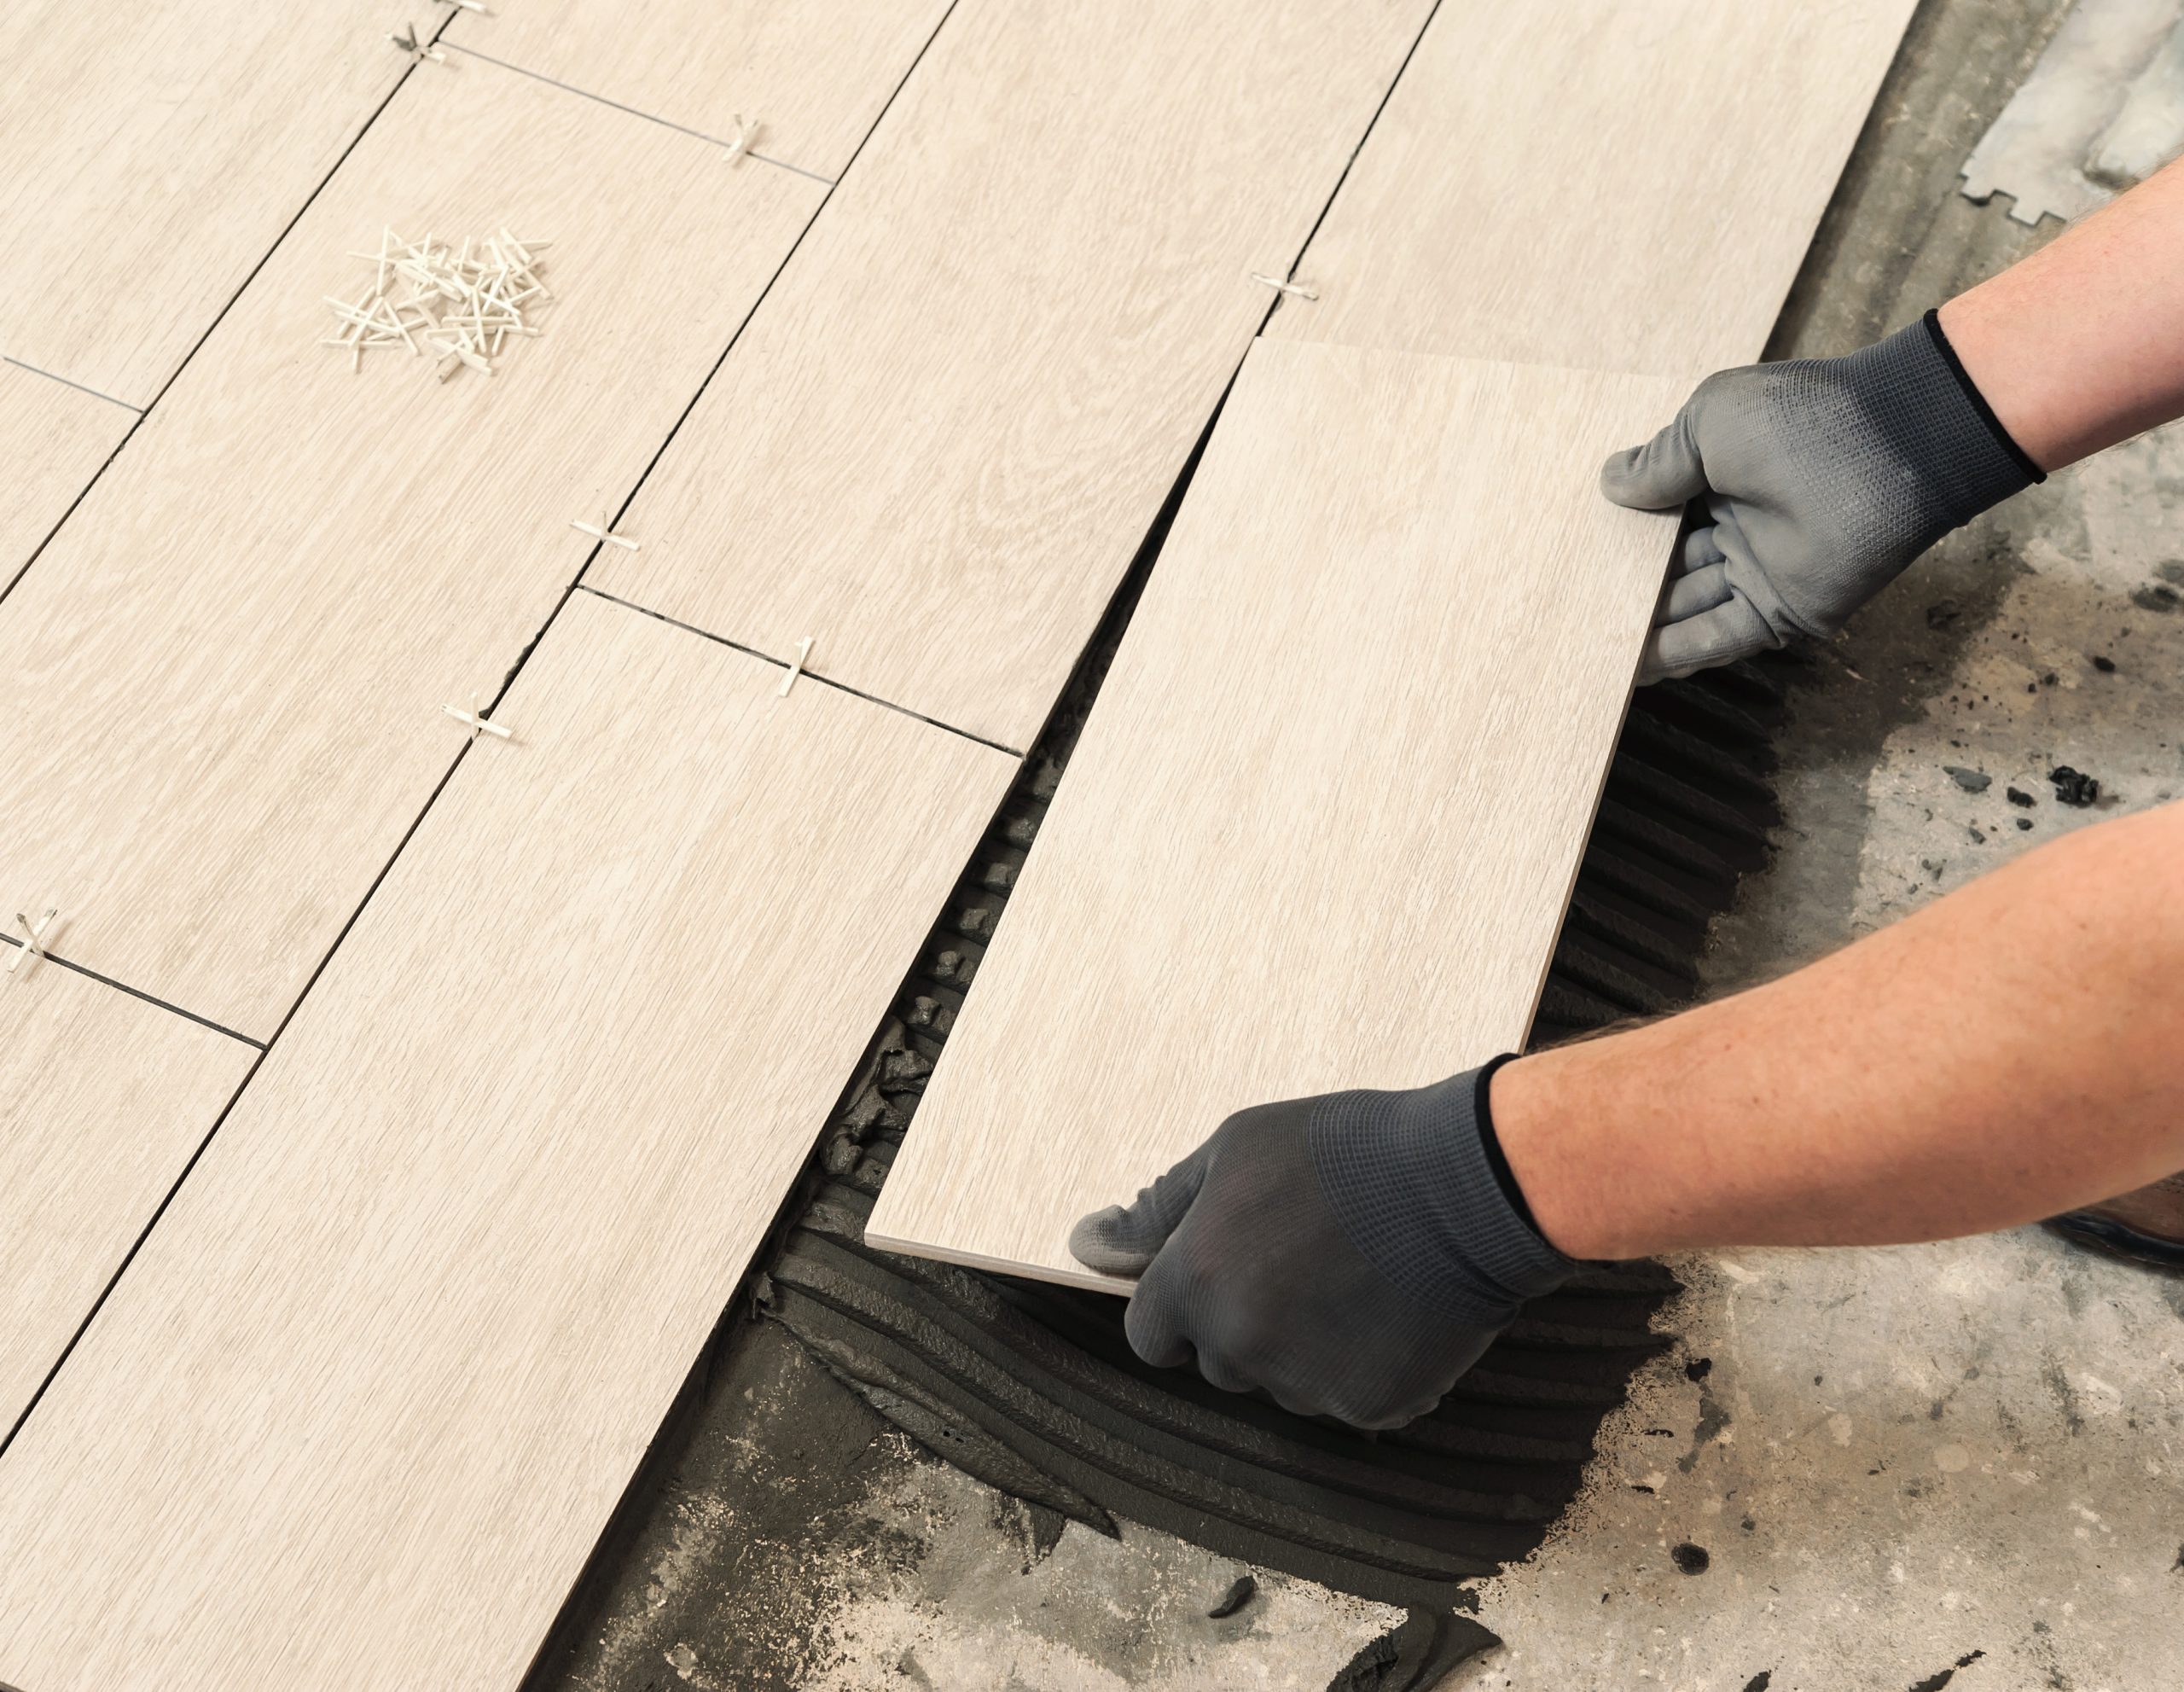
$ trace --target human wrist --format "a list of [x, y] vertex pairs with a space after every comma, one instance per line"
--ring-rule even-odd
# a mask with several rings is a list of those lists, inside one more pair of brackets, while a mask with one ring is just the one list
[[2059, 387], [2030, 353], [2024, 324], [2013, 321], [2007, 293], [1984, 284], [1949, 300], [1928, 316], [1962, 374], [2006, 436], [2042, 474], [2061, 468], [2084, 455], [2073, 439], [2087, 431], [2088, 421], [2070, 415], [2075, 390]]
[[1329, 1208], [1349, 1242], [1404, 1294], [1444, 1314], [1473, 1322], [1506, 1321], [1516, 1304], [1557, 1286], [1576, 1266], [1539, 1233], [1497, 1178], [1488, 1093], [1492, 1075], [1507, 1060], [1407, 1092], [1358, 1092], [1334, 1095], [1316, 1102], [1309, 1132], [1313, 1163]]
[[1525, 1197], [1536, 1231], [1558, 1251], [1575, 1260], [1611, 1260], [1642, 1255], [1652, 1247], [1638, 1240], [1624, 1207], [1612, 1202], [1613, 1183], [1600, 1179], [1600, 1171], [1581, 1143], [1601, 1114], [1577, 1102], [1602, 1041], [1587, 1041], [1505, 1063], [1493, 1074], [1488, 1106], [1500, 1150]]
[[1878, 449], [1901, 467], [1918, 491], [1905, 514], [1923, 532], [1922, 546], [2042, 478], [2042, 468], [2008, 433], [1952, 344], [1937, 313], [1929, 312], [1925, 318], [1857, 352], [1834, 361], [1840, 381], [1860, 411]]

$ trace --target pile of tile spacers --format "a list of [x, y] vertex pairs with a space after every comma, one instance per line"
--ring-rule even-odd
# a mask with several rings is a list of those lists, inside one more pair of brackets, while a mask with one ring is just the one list
[[[444, 381], [465, 366], [490, 375], [508, 337], [534, 337], [541, 331], [527, 319], [534, 303], [551, 302], [553, 296], [537, 277], [536, 253], [552, 243], [543, 241], [519, 241], [504, 229], [482, 241], [466, 237], [459, 248], [427, 235], [421, 242], [404, 241], [392, 229], [385, 229], [378, 251], [350, 253], [376, 266], [374, 282], [353, 303], [328, 296], [325, 300], [345, 327], [320, 344], [349, 350], [354, 369], [360, 370], [364, 350], [405, 346], [416, 356], [435, 355], [439, 378]], [[406, 285], [407, 294], [398, 299], [388, 292], [395, 285]]]

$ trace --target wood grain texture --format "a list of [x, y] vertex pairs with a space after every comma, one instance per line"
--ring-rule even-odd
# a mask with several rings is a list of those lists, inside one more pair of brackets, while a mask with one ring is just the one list
[[141, 408], [149, 404], [400, 79], [408, 61], [387, 39], [421, 9], [411, 0], [282, 0], [282, 3], [140, 0], [119, 6], [85, 6], [71, 0], [10, 0], [0, 11], [0, 64], [7, 67], [0, 111], [0, 351]]
[[645, 551], [601, 560], [599, 584], [619, 596], [778, 657], [813, 636], [812, 671], [1011, 747], [1029, 746], [1273, 297], [1249, 272], [1287, 270], [1427, 12], [1422, 0], [1186, 0], [1157, 8], [1083, 5], [1076, 0], [961, 0], [636, 504]]
[[869, 1224], [871, 1243], [1088, 1286], [1117, 1287], [1073, 1264], [1065, 1238], [1081, 1213], [1130, 1197], [1240, 1108], [1346, 1087], [1407, 1087], [1443, 1078], [1521, 1043], [1542, 985], [1676, 530], [1673, 518], [1616, 509], [1596, 493], [1598, 461], [1681, 397], [1675, 381], [1262, 341], [1245, 365]]
[[49, 535], [136, 421], [136, 414], [116, 404], [10, 364], [0, 362], [0, 595]]
[[[725, 168], [717, 148], [515, 73], [478, 61], [410, 82], [0, 611], [0, 792], [37, 795], [0, 836], [0, 896], [58, 905], [73, 917], [65, 956], [258, 1039], [270, 1037], [453, 760], [465, 733], [441, 708], [494, 695], [594, 544], [569, 525], [619, 503], [653, 457], [826, 190], [775, 168]], [[368, 355], [362, 374], [318, 340], [332, 322], [321, 296], [355, 289], [366, 269], [342, 253], [375, 247], [383, 224], [414, 235], [508, 228], [549, 240], [541, 337], [511, 346], [491, 378], [467, 370], [444, 385], [404, 351]]]
[[1006, 755], [808, 679], [780, 698], [780, 669], [642, 614], [578, 592], [510, 692], [517, 743], [481, 742], [455, 776], [0, 1465], [0, 1681], [41, 1692], [228, 1692], [242, 1686], [351, 1692], [419, 1687], [514, 1689], [1016, 769]]
[[1916, 2], [1858, 0], [1813, 7], [1756, 5], [1746, 0], [1454, 0], [1441, 6], [1300, 265], [1298, 277], [1320, 291], [1317, 302], [1287, 299], [1267, 331], [1272, 339], [1331, 341], [1459, 355], [1690, 376], [1757, 358]]
[[[0, 1437], [13, 1427], [244, 1078], [258, 1053], [247, 1044], [44, 959], [29, 959], [14, 978], [0, 977]], [[0, 971], [18, 954], [0, 946]]]
[[666, 0], [633, 8], [624, 0], [501, 0], [489, 14], [460, 13], [444, 39], [724, 142], [734, 134], [738, 113], [759, 123], [757, 152], [830, 178], [838, 177], [949, 9], [949, 0]]

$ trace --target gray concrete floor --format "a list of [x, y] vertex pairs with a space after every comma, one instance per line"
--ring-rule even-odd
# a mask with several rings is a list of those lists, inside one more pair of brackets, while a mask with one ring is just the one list
[[[1482, 1617], [1509, 1643], [1453, 1676], [1450, 1688], [1674, 1688], [1684, 1692], [1926, 1692], [2036, 1687], [2139, 1692], [2184, 1680], [2184, 1282], [2091, 1258], [2030, 1230], [1928, 1248], [1836, 1253], [1734, 1252], [1678, 1265], [1692, 1289], [1664, 1320], [1682, 1338], [1609, 1426], [1588, 1493], [1539, 1555], [1482, 1589]], [[1147, 1529], [1110, 1541], [993, 1492], [908, 1444], [773, 1331], [736, 1355], [730, 1401], [793, 1403], [812, 1422], [811, 1457], [760, 1449], [717, 1416], [684, 1458], [550, 1683], [571, 1689], [1017, 1689], [1320, 1688], [1399, 1614], [1272, 1575], [1244, 1613], [1219, 1623], [1204, 1616], [1239, 1567]], [[1943, 545], [1814, 658], [1784, 736], [1779, 852], [1719, 927], [1707, 974], [1717, 992], [1775, 974], [1889, 921], [2059, 832], [2169, 798], [2184, 784], [2184, 434], [2148, 438], [2037, 488]], [[1957, 168], [2065, 9], [2064, 0], [1928, 0], [1777, 334], [1777, 356], [1860, 346], [2049, 238], [1956, 195]], [[2103, 799], [2090, 811], [2059, 806], [2045, 774], [2065, 762], [2100, 779]], [[1990, 775], [1984, 792], [1967, 792], [1945, 765]]]

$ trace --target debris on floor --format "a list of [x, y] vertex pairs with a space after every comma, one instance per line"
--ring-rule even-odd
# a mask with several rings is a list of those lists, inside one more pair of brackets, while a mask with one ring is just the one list
[[2081, 808], [2092, 805], [2100, 798], [2100, 784], [2097, 779], [2082, 773], [2068, 765], [2059, 765], [2049, 772], [2048, 779], [2053, 786], [2057, 800], [2063, 805]]
[[1257, 1590], [1257, 1583], [1252, 1576], [1247, 1574], [1239, 1578], [1206, 1614], [1210, 1619], [1220, 1619], [1236, 1614], [1249, 1602]]

